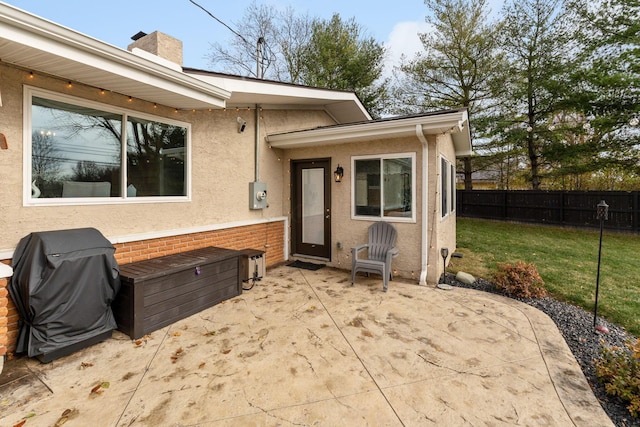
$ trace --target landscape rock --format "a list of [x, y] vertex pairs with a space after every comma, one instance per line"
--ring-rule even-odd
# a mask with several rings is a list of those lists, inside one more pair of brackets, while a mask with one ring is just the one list
[[474, 283], [475, 283], [476, 279], [471, 274], [463, 272], [464, 271], [459, 271], [456, 275], [456, 280], [463, 283], [470, 285]]

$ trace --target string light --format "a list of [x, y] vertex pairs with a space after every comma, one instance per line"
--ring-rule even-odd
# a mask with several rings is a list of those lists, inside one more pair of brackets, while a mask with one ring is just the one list
[[157, 109], [157, 103], [154, 103], [153, 106], [154, 109]]
[[128, 98], [128, 102], [132, 102], [133, 100], [132, 96], [129, 96]]
[[34, 75], [33, 71], [30, 71], [29, 76], [30, 79], [34, 79], [35, 76]]
[[67, 86], [67, 88], [71, 89], [73, 86], [72, 82], [70, 81], [68, 81]]
[[100, 93], [101, 95], [105, 95], [105, 90], [101, 88], [100, 91]]

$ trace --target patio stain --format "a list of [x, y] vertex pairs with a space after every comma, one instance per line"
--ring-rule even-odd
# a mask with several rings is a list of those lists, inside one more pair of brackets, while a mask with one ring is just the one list
[[350, 321], [349, 324], [350, 326], [359, 327], [361, 328], [365, 326], [363, 324], [363, 320], [361, 317], [357, 317]]
[[151, 410], [148, 415], [136, 420], [137, 419], [132, 420], [148, 425], [165, 425], [166, 413], [168, 410], [169, 404], [171, 400], [168, 396], [166, 399], [162, 401]]

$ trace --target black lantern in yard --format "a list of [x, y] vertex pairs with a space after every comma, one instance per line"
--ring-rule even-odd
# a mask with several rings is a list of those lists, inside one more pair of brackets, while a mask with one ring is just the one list
[[608, 220], [608, 206], [604, 200], [601, 200], [597, 207], [597, 218], [600, 222], [600, 236], [599, 240], [598, 263], [597, 267], [596, 290], [594, 312], [594, 321], [593, 325], [596, 330], [603, 333], [609, 333], [608, 329], [604, 326], [596, 326], [597, 322], [597, 318], [598, 296], [599, 292], [600, 270], [601, 257], [602, 247], [603, 225], [605, 220]]

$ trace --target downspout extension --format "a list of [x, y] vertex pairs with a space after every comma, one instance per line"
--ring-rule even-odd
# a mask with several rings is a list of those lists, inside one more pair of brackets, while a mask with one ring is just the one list
[[422, 145], [422, 162], [423, 166], [422, 171], [422, 198], [423, 202], [421, 220], [421, 269], [419, 281], [420, 285], [427, 285], [427, 272], [429, 252], [427, 245], [428, 239], [428, 177], [429, 179], [428, 170], [428, 159], [428, 142], [423, 132], [422, 125], [418, 124], [416, 127], [416, 135]]

